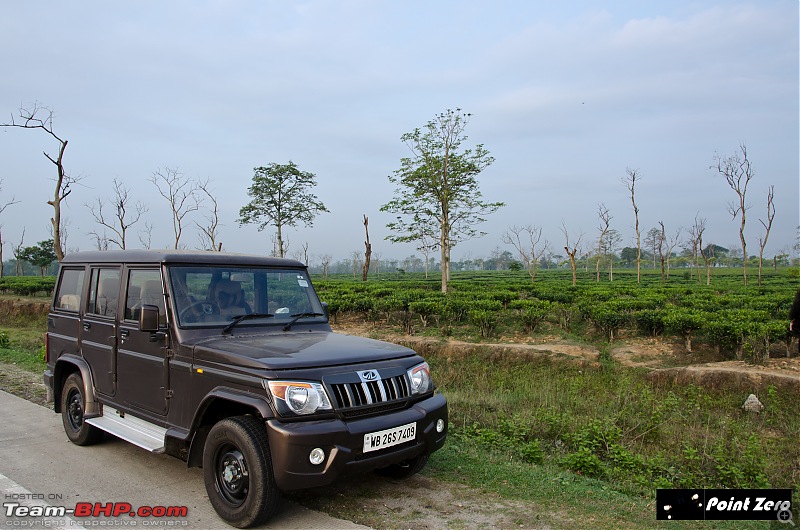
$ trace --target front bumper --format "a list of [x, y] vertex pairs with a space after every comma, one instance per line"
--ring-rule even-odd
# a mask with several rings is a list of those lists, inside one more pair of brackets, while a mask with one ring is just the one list
[[[445, 398], [438, 392], [431, 397], [416, 403], [407, 409], [378, 416], [349, 421], [335, 419], [292, 423], [283, 423], [273, 418], [266, 422], [274, 474], [278, 487], [285, 491], [310, 488], [328, 485], [341, 476], [374, 470], [407, 460], [422, 454], [429, 454], [443, 447], [447, 433], [448, 412]], [[413, 422], [417, 423], [417, 434], [415, 440], [389, 448], [363, 454], [364, 435]], [[320, 465], [312, 465], [309, 460], [309, 454], [313, 448], [323, 448], [326, 458]], [[435, 426], [439, 419], [444, 420], [445, 430], [437, 434]]]

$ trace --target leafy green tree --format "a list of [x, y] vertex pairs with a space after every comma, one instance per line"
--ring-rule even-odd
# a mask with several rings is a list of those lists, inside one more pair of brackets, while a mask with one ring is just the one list
[[393, 200], [383, 206], [381, 211], [397, 214], [397, 220], [386, 225], [392, 232], [386, 239], [395, 242], [419, 242], [426, 238], [436, 241], [435, 246], [441, 252], [442, 292], [447, 292], [451, 261], [451, 250], [458, 242], [485, 235], [474, 227], [485, 221], [484, 216], [494, 212], [505, 204], [498, 202], [491, 203], [483, 201], [476, 176], [495, 161], [480, 143], [473, 149], [462, 149], [462, 144], [468, 137], [463, 133], [472, 115], [449, 109], [427, 123], [425, 127], [403, 135], [400, 139], [411, 149], [412, 157], [401, 158], [401, 167], [388, 179], [397, 186]]
[[621, 261], [627, 266], [631, 266], [637, 259], [640, 255], [638, 248], [625, 247], [621, 250], [620, 257]]
[[271, 164], [267, 167], [254, 167], [253, 183], [247, 191], [252, 200], [239, 210], [239, 224], [257, 223], [259, 232], [268, 226], [275, 226], [277, 231], [277, 242], [276, 254], [281, 257], [285, 257], [287, 246], [283, 238], [283, 226], [296, 226], [299, 221], [310, 227], [316, 214], [329, 211], [309, 190], [316, 185], [315, 174], [299, 170], [290, 160], [288, 164]]
[[36, 266], [40, 267], [41, 276], [44, 276], [47, 268], [50, 264], [57, 260], [57, 255], [54, 249], [54, 241], [52, 240], [41, 241], [35, 246], [25, 247], [20, 253], [19, 257], [24, 260]]

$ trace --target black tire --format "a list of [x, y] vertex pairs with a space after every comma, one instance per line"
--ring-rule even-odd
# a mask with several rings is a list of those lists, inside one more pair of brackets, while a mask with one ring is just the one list
[[97, 443], [102, 437], [103, 431], [85, 422], [84, 415], [86, 403], [83, 380], [80, 374], [76, 372], [71, 374], [65, 381], [61, 394], [61, 405], [62, 421], [66, 435], [73, 444], [84, 446]]
[[203, 468], [204, 480], [209, 500], [219, 516], [232, 526], [239, 528], [247, 528], [264, 522], [277, 512], [281, 495], [275, 483], [266, 430], [262, 422], [250, 416], [239, 416], [221, 420], [212, 427], [206, 439], [203, 454]]
[[404, 479], [420, 472], [426, 465], [429, 458], [429, 454], [422, 454], [408, 460], [379, 469], [375, 471], [379, 475], [395, 479]]

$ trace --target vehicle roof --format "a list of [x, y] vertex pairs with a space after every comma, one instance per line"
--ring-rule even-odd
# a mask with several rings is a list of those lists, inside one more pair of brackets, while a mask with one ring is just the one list
[[279, 267], [305, 268], [304, 264], [296, 260], [248, 254], [192, 250], [136, 250], [85, 251], [67, 254], [62, 260], [61, 264], [74, 264], [95, 263], [99, 264], [120, 263], [143, 264], [191, 264], [214, 265], [249, 265]]

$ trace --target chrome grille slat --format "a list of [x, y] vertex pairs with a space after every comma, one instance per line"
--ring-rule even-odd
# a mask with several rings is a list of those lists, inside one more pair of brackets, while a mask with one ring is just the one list
[[363, 382], [361, 384], [366, 400], [367, 404], [371, 404], [374, 402], [372, 396], [372, 390], [370, 387], [369, 383]]
[[347, 382], [330, 383], [330, 385], [337, 409], [373, 408], [380, 405], [407, 399], [409, 395], [409, 389], [404, 375], [395, 375], [371, 381]]

